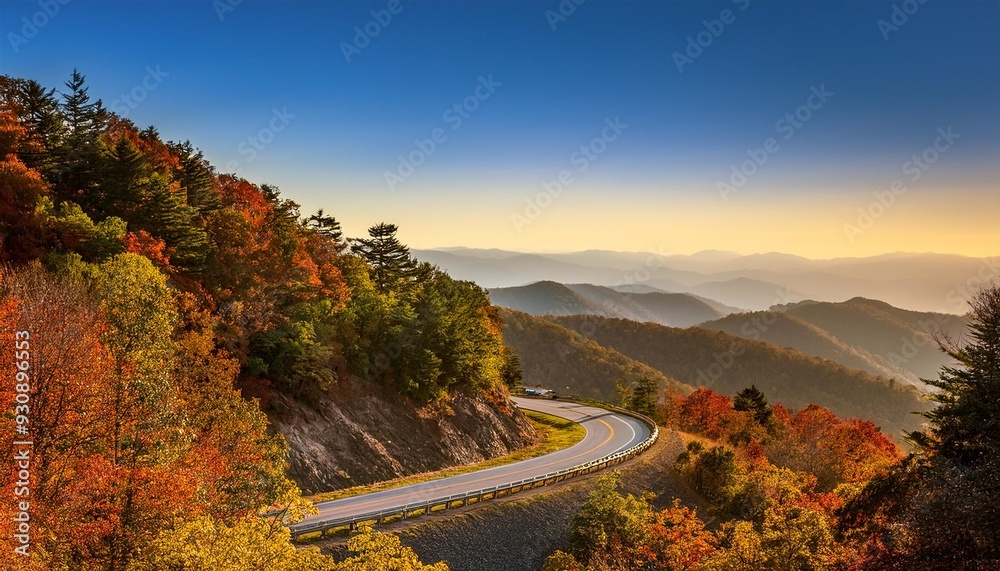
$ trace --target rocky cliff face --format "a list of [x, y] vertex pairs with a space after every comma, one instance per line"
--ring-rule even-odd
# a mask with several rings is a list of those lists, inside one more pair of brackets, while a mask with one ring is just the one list
[[274, 427], [286, 438], [290, 446], [290, 475], [298, 482], [304, 493], [310, 494], [380, 481], [494, 458], [534, 443], [536, 435], [531, 423], [505, 398], [491, 398], [476, 394], [456, 392], [447, 407], [421, 407], [398, 396], [373, 393], [354, 384], [329, 397], [325, 396], [307, 403], [276, 396], [268, 413]]

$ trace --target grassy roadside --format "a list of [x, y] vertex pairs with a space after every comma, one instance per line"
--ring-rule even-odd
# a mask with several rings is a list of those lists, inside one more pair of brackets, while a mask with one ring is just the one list
[[541, 437], [535, 445], [517, 451], [509, 455], [477, 463], [418, 474], [374, 484], [359, 486], [317, 494], [306, 498], [313, 503], [333, 500], [365, 494], [467, 473], [513, 463], [533, 458], [572, 446], [584, 438], [586, 431], [581, 425], [558, 417], [530, 410], [521, 409]]

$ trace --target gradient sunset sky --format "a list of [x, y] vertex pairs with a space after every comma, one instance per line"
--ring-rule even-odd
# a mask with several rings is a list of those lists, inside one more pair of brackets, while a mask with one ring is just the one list
[[[532, 251], [603, 249], [687, 253], [714, 248], [748, 253], [778, 251], [818, 258], [929, 251], [984, 256], [1000, 254], [1000, 2], [765, 2], [760, 0], [677, 2], [573, 1], [555, 2], [351, 2], [183, 1], [124, 3], [4, 0], [0, 7], [0, 72], [60, 88], [75, 66], [87, 76], [91, 94], [142, 126], [155, 125], [165, 139], [193, 141], [220, 170], [276, 185], [307, 213], [321, 207], [339, 219], [350, 237], [363, 235], [367, 226], [384, 220], [399, 224], [401, 238], [413, 247], [466, 246]], [[732, 169], [762, 153], [768, 159], [740, 186], [733, 186]], [[400, 176], [400, 156], [425, 159], [407, 177]], [[427, 154], [414, 142], [435, 137], [440, 141]], [[550, 194], [543, 194], [561, 175], [570, 183]], [[937, 159], [916, 167], [913, 155]], [[43, 13], [49, 3], [59, 6], [54, 16]], [[387, 171], [405, 180], [387, 183]]]

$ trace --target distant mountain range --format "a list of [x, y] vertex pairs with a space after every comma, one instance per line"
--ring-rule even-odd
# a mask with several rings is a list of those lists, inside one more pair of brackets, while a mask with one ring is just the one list
[[585, 315], [542, 318], [507, 310], [501, 313], [505, 319], [504, 340], [520, 354], [526, 384], [538, 384], [561, 391], [614, 400], [615, 381], [624, 374], [649, 374], [649, 369], [657, 371], [655, 377], [664, 387], [704, 386], [730, 396], [753, 383], [772, 401], [797, 409], [816, 402], [839, 414], [873, 420], [887, 432], [899, 436], [920, 426], [921, 418], [911, 413], [928, 409], [928, 403], [914, 387], [850, 368], [832, 361], [717, 331], [696, 328], [680, 329], [622, 319]]
[[608, 287], [585, 284], [565, 285], [549, 281], [541, 281], [526, 286], [490, 289], [488, 294], [495, 305], [518, 310], [534, 315], [591, 315], [623, 318], [643, 322], [648, 321], [664, 325], [686, 327], [721, 317], [736, 310], [713, 301], [699, 298], [692, 295], [654, 291], [639, 293], [622, 292]]
[[691, 293], [746, 310], [767, 310], [773, 306], [808, 300], [840, 302], [859, 296], [883, 300], [895, 306], [920, 311], [965, 313], [966, 287], [1000, 278], [1000, 258], [981, 259], [954, 255], [898, 253], [872, 257], [817, 260], [777, 253], [744, 255], [731, 252], [709, 251], [691, 255], [660, 255], [636, 252], [589, 251], [553, 254], [530, 254], [500, 250], [450, 248], [412, 251], [417, 258], [439, 265], [456, 278], [472, 280], [487, 288], [521, 286], [540, 281], [552, 281], [567, 284], [585, 283], [611, 287], [638, 285], [671, 293]]
[[939, 348], [936, 337], [957, 339], [965, 333], [965, 320], [957, 315], [903, 310], [880, 301], [858, 298], [838, 303], [809, 301], [775, 306], [769, 311], [747, 312], [690, 294], [673, 294], [662, 292], [648, 286], [626, 286], [630, 291], [586, 284], [566, 285], [543, 280], [526, 286], [493, 289], [488, 292], [494, 304], [538, 316], [560, 316], [583, 315], [625, 319], [681, 328], [695, 326], [797, 350], [807, 355], [824, 358], [878, 376], [895, 379], [927, 391], [930, 387], [920, 379], [936, 378], [942, 366], [954, 364]]
[[810, 355], [821, 357], [876, 375], [905, 381], [925, 390], [929, 387], [919, 379], [936, 378], [942, 366], [955, 364], [940, 350], [936, 338], [958, 340], [965, 332], [965, 318], [950, 314], [913, 312], [897, 308], [883, 302], [861, 298], [855, 298], [842, 303], [808, 302], [775, 307], [773, 311], [744, 314], [732, 314], [720, 319], [700, 324], [702, 328], [721, 331], [746, 338], [763, 341], [781, 347], [789, 347]]

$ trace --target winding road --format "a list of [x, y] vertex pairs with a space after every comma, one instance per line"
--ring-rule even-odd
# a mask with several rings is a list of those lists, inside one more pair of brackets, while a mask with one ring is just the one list
[[518, 407], [561, 417], [581, 424], [586, 430], [586, 436], [572, 447], [523, 461], [445, 478], [317, 504], [319, 513], [291, 526], [292, 534], [307, 532], [322, 523], [383, 511], [399, 510], [435, 499], [478, 491], [550, 474], [604, 458], [650, 439], [650, 427], [636, 418], [604, 409], [568, 402], [513, 397], [513, 401]]

